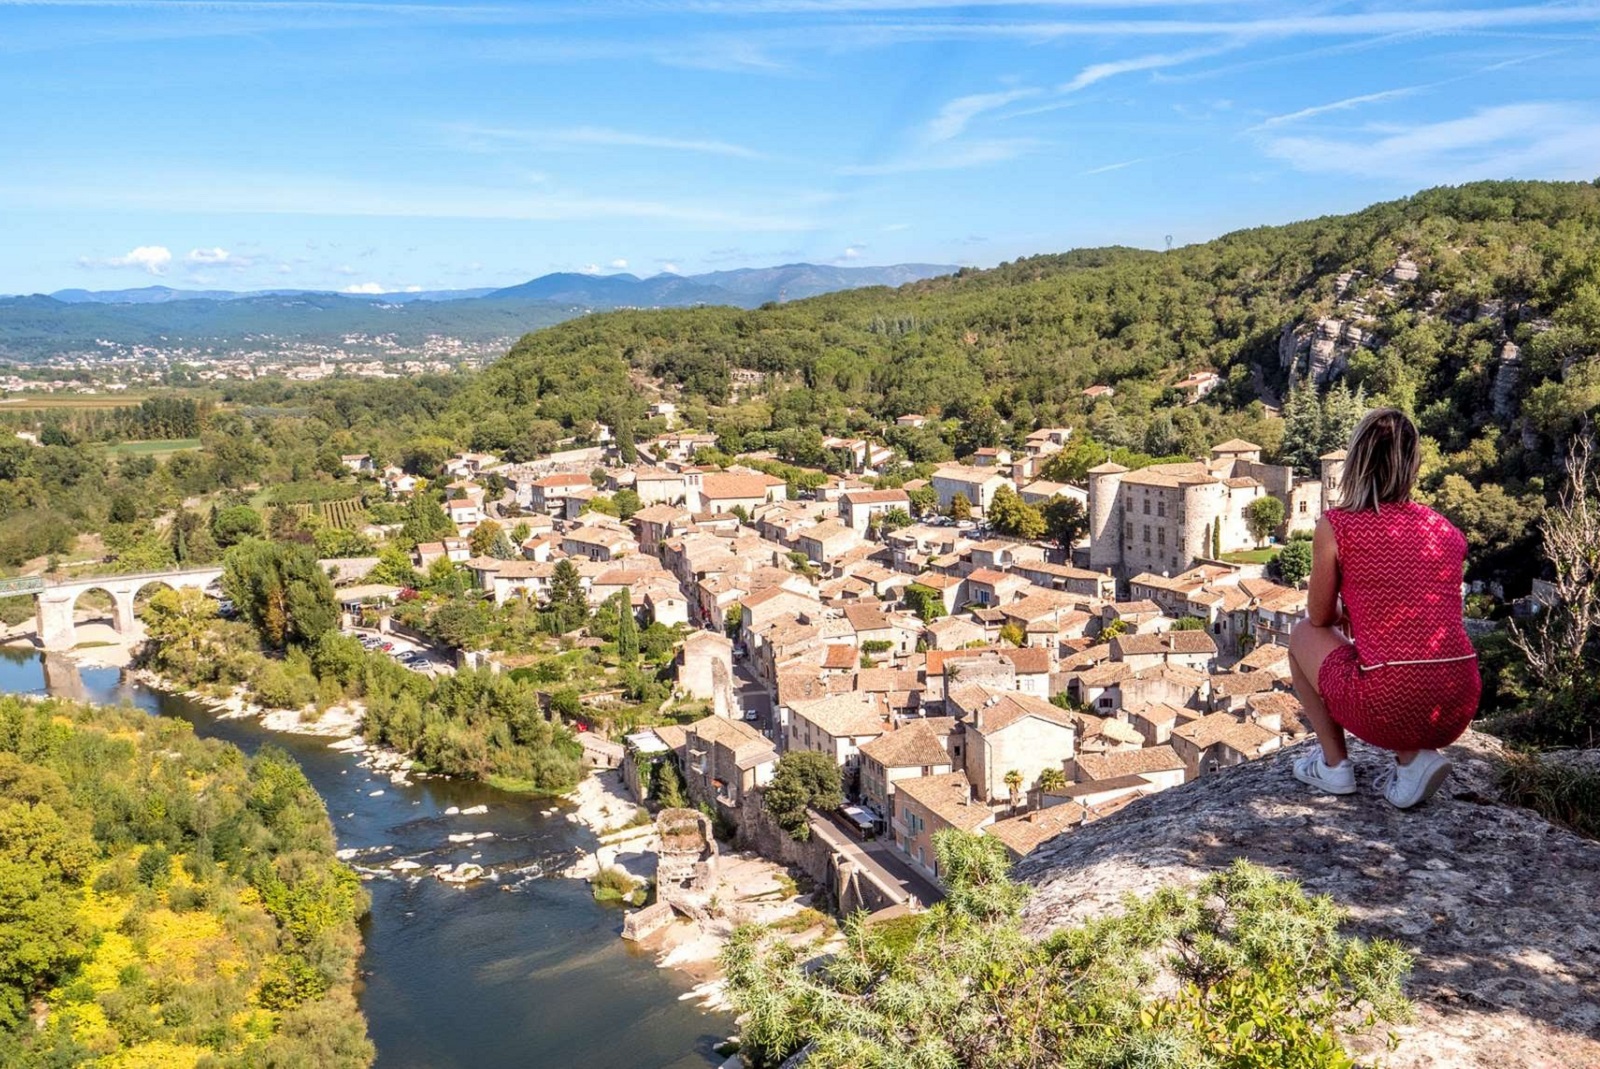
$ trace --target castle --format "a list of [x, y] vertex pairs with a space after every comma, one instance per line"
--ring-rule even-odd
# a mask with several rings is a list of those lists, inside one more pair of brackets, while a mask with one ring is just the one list
[[1214, 547], [1225, 553], [1254, 547], [1245, 512], [1251, 501], [1270, 494], [1285, 505], [1285, 521], [1278, 535], [1313, 529], [1342, 472], [1343, 452], [1323, 456], [1321, 480], [1299, 480], [1290, 466], [1261, 463], [1261, 446], [1234, 438], [1213, 447], [1209, 461], [1163, 464], [1132, 471], [1112, 462], [1089, 469], [1090, 567], [1126, 577], [1141, 573], [1174, 574], [1190, 566], [1194, 560], [1214, 558]]

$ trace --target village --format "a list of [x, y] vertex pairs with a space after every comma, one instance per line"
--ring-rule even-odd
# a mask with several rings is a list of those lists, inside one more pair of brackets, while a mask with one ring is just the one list
[[[1073, 434], [1066, 427], [1035, 430], [1020, 455], [993, 448], [893, 488], [879, 488], [894, 453], [869, 439], [829, 439], [852, 467], [792, 496], [792, 483], [737, 461], [715, 469], [695, 463], [718, 443], [713, 433], [673, 430], [640, 445], [637, 463], [623, 465], [605, 444], [517, 467], [485, 454], [460, 454], [447, 464], [446, 510], [459, 536], [417, 546], [415, 564], [453, 560], [493, 604], [545, 599], [562, 560], [574, 566], [592, 606], [627, 590], [639, 620], [686, 628], [676, 670], [676, 695], [702, 701], [711, 714], [689, 724], [659, 724], [612, 739], [582, 736], [591, 765], [620, 769], [638, 804], [647, 803], [661, 763], [673, 762], [694, 805], [772, 859], [811, 868], [839, 902], [875, 909], [925, 903], [941, 894], [932, 836], [948, 827], [993, 837], [1015, 858], [1143, 797], [1270, 753], [1309, 734], [1289, 681], [1288, 632], [1306, 613], [1306, 592], [1267, 577], [1250, 503], [1271, 497], [1282, 505], [1274, 543], [1309, 534], [1338, 481], [1343, 453], [1324, 455], [1316, 479], [1261, 461], [1261, 447], [1238, 439], [1215, 444], [1207, 459], [1128, 470], [1110, 462], [1090, 469], [1082, 485], [1046, 482], [1037, 475]], [[811, 813], [813, 835], [803, 849], [773, 832], [759, 802], [786, 753], [823, 753], [840, 768], [845, 804], [835, 813]], [[1080, 506], [1087, 534], [1070, 545], [998, 535], [987, 517], [999, 493], [1037, 506], [1067, 498]], [[512, 516], [528, 530], [515, 557], [472, 555], [470, 534], [492, 516]], [[345, 466], [380, 477], [394, 497], [416, 490], [415, 477], [352, 455]], [[626, 521], [598, 507], [624, 491], [638, 496]], [[494, 651], [462, 655], [494, 667]]]

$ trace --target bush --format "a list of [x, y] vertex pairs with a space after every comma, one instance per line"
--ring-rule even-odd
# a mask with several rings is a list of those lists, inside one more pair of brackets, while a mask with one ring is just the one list
[[1411, 963], [1402, 949], [1387, 942], [1364, 943], [1338, 934], [1343, 915], [1327, 896], [1307, 897], [1298, 886], [1242, 861], [1189, 890], [1170, 888], [1127, 902], [1123, 914], [1082, 924], [1037, 942], [1022, 936], [1020, 914], [1025, 890], [1007, 878], [1008, 857], [993, 839], [945, 830], [934, 841], [950, 896], [920, 917], [887, 926], [868, 926], [862, 913], [845, 921], [845, 944], [826, 965], [811, 969], [787, 943], [749, 925], [736, 931], [721, 959], [746, 1052], [756, 1066], [774, 1066], [804, 1047], [808, 1069], [924, 1064], [989, 1069], [1051, 1065], [1088, 1069], [1349, 1069], [1356, 1063], [1341, 1044], [1345, 1028], [1405, 1019], [1409, 1011], [1399, 986]]

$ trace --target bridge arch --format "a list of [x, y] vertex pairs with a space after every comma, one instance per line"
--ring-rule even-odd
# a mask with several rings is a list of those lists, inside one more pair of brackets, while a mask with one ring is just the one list
[[[115, 584], [82, 585], [72, 597], [70, 608], [72, 635], [72, 645], [76, 646], [81, 639], [79, 631], [80, 626], [91, 625], [103, 620], [109, 620], [112, 630], [120, 637], [125, 638], [132, 634], [136, 623], [131, 595], [121, 595], [112, 588]], [[103, 615], [96, 616], [79, 623], [78, 615], [85, 607], [82, 602], [93, 594], [101, 594], [112, 603]]]
[[113, 601], [112, 627], [124, 640], [135, 634], [137, 601], [150, 587], [191, 588], [205, 589], [220, 580], [223, 569], [217, 567], [124, 575], [96, 576], [46, 583], [38, 595], [37, 615], [39, 641], [43, 648], [49, 650], [71, 649], [77, 640], [76, 610], [79, 598], [90, 590], [100, 590], [109, 595]]

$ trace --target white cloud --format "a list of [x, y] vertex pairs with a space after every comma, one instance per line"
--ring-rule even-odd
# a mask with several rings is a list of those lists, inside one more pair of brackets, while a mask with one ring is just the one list
[[601, 270], [598, 264], [591, 263], [579, 268], [579, 273], [587, 275], [598, 275]]
[[1265, 153], [1301, 171], [1344, 174], [1414, 185], [1427, 185], [1502, 178], [1580, 179], [1592, 177], [1600, 168], [1600, 113], [1590, 106], [1562, 103], [1531, 103], [1484, 108], [1462, 118], [1403, 126], [1388, 125], [1367, 127], [1367, 136], [1335, 138], [1310, 136], [1270, 138], [1262, 145]]
[[628, 267], [628, 261], [623, 258], [618, 258], [611, 261], [609, 265], [612, 269], [623, 270]]
[[1122, 74], [1161, 69], [1217, 55], [1226, 50], [1222, 48], [1205, 48], [1173, 53], [1156, 53], [1091, 65], [1080, 71], [1074, 78], [1060, 86], [1060, 91], [1068, 93], [1079, 91], [1099, 82]]
[[1036, 94], [1036, 89], [1022, 88], [1008, 91], [969, 95], [953, 99], [943, 106], [937, 116], [928, 123], [925, 132], [925, 141], [932, 143], [947, 141], [959, 136], [975, 118], [984, 113]]
[[911, 229], [912, 224], [908, 223], [896, 223], [886, 225], [881, 228], [883, 232], [899, 232]]
[[184, 259], [191, 264], [213, 266], [243, 266], [244, 262], [227, 250], [220, 247], [191, 249]]
[[154, 275], [162, 275], [173, 260], [172, 252], [164, 246], [138, 246], [122, 256], [103, 258], [80, 258], [79, 264], [86, 267], [129, 268], [140, 269]]
[[413, 284], [404, 287], [404, 292], [411, 293], [417, 293], [422, 292], [422, 286]]
[[369, 295], [377, 295], [386, 292], [385, 288], [377, 282], [367, 282], [344, 287], [341, 292], [348, 294]]
[[1258, 124], [1254, 129], [1261, 130], [1291, 124], [1322, 115], [1352, 109], [1365, 104], [1376, 103], [1409, 96], [1428, 86], [1411, 86], [1355, 96], [1270, 117]]
[[673, 262], [662, 262], [661, 269], [662, 273], [677, 275], [682, 273], [678, 264]]
[[862, 254], [861, 248], [857, 246], [849, 246], [842, 251], [841, 259], [846, 260], [854, 260], [860, 258]]

